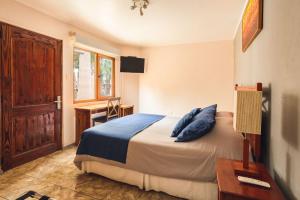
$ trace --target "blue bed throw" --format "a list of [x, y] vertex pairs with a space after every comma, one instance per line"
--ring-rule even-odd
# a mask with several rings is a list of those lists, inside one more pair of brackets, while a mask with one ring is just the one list
[[122, 163], [126, 163], [128, 144], [130, 139], [135, 135], [148, 127], [154, 123], [166, 117], [161, 115], [143, 114], [133, 114], [104, 123], [88, 129], [83, 132], [80, 143], [77, 150], [77, 154], [83, 154], [107, 159], [117, 161]]

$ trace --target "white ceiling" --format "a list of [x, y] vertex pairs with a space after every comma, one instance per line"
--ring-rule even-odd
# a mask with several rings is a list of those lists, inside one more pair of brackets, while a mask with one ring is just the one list
[[15, 0], [19, 2], [74, 26], [98, 36], [123, 44], [142, 46], [156, 46], [177, 44], [192, 43], [221, 40], [230, 40], [234, 38], [235, 31], [240, 19], [246, 0], [150, 0], [150, 5], [145, 11], [144, 16], [140, 16], [138, 10], [130, 10], [132, 0]]

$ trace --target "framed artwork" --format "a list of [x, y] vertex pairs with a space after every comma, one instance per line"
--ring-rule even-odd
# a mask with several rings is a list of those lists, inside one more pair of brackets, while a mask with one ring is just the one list
[[242, 24], [242, 49], [244, 53], [254, 40], [258, 34], [259, 34], [263, 27], [263, 0], [248, 0], [248, 2], [243, 15]]

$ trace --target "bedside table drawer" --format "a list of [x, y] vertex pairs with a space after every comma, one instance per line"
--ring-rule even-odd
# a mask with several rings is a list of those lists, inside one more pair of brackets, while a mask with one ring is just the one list
[[249, 200], [252, 198], [240, 197], [235, 195], [224, 193], [220, 193], [218, 194], [219, 196], [219, 200]]

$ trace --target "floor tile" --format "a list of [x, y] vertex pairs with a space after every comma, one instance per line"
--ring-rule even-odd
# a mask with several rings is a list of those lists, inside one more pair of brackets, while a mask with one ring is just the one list
[[36, 162], [32, 162], [28, 168], [27, 172], [26, 170], [25, 173], [25, 174], [36, 178], [40, 178], [48, 176], [54, 173], [61, 165], [57, 164], [56, 162], [51, 159], [44, 159], [46, 160], [41, 160]]
[[73, 163], [73, 165], [63, 166], [59, 166], [50, 172], [52, 173], [47, 173], [40, 177], [41, 180], [46, 181], [47, 181], [54, 184], [63, 186], [70, 189], [74, 189], [75, 190], [78, 186], [79, 185], [85, 183], [85, 182], [94, 180], [95, 175], [91, 175], [86, 173], [81, 172]]
[[120, 183], [98, 175], [85, 173], [81, 172], [73, 163], [76, 151], [76, 147], [71, 147], [38, 159], [15, 168], [6, 172], [2, 175], [0, 175], [0, 200], [9, 200], [14, 199], [31, 190], [35, 191], [41, 194], [60, 200], [94, 200], [98, 199], [113, 200], [174, 200], [179, 199], [168, 195], [164, 193], [160, 193], [152, 191], [148, 192], [141, 190], [137, 187], [126, 184]]
[[58, 200], [75, 200], [73, 199], [80, 200], [94, 200], [96, 199], [89, 196], [88, 196], [60, 186], [55, 185], [51, 185], [51, 186], [44, 187], [40, 192], [41, 194], [46, 195], [52, 198], [54, 198]]
[[76, 153], [76, 149], [74, 147], [72, 148], [68, 148], [62, 151], [59, 151], [54, 153], [47, 156], [46, 158], [49, 158], [53, 160], [58, 164], [64, 164], [73, 165], [73, 161], [75, 157]]
[[146, 191], [148, 192], [143, 192], [139, 198], [139, 200], [149, 200], [147, 199], [156, 200], [177, 200], [180, 198], [173, 197], [161, 192], [160, 193], [152, 191]]
[[39, 192], [38, 191], [45, 187], [50, 185], [49, 183], [40, 181], [40, 180], [33, 177], [27, 176], [28, 175], [24, 175], [19, 177], [16, 179], [12, 179], [4, 181], [6, 182], [1, 181], [0, 184], [0, 196], [2, 196], [8, 199], [15, 199], [25, 193], [31, 190]]
[[0, 175], [0, 189], [1, 187], [1, 183], [3, 183], [7, 182], [11, 180], [15, 180], [19, 179], [24, 176], [24, 173], [15, 172], [14, 170], [12, 170], [5, 172], [6, 173]]
[[119, 190], [112, 190], [105, 198], [105, 200], [134, 200], [139, 199], [143, 191], [142, 191], [138, 188], [134, 186], [132, 186], [125, 184], [121, 184], [121, 188], [120, 186]]
[[91, 181], [89, 181], [80, 185], [75, 190], [89, 195], [92, 195], [99, 199], [103, 199], [105, 198], [114, 191], [120, 191], [122, 184], [118, 182], [116, 182], [100, 176], [96, 176], [98, 177]]

